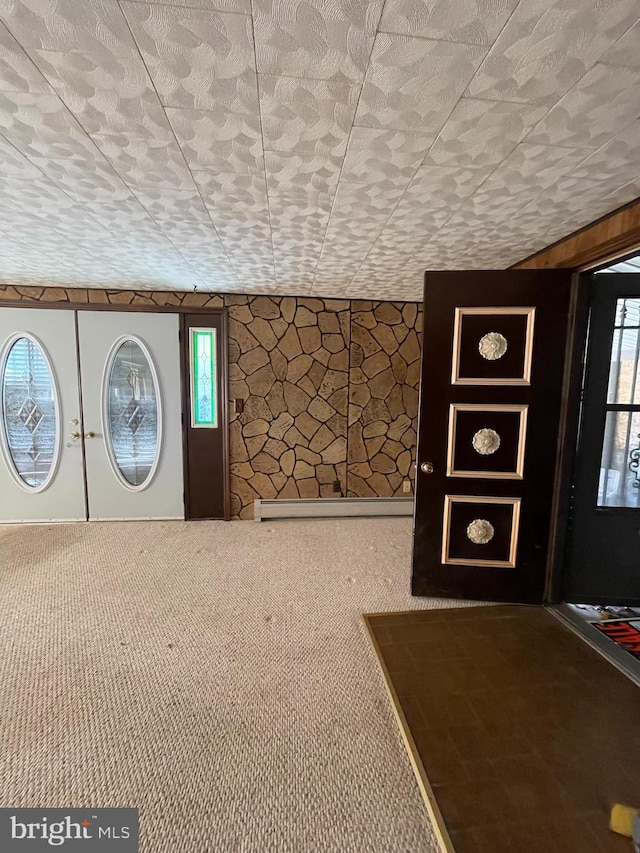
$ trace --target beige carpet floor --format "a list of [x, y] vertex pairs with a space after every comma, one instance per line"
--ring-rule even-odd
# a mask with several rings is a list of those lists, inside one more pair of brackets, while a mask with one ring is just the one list
[[343, 853], [419, 853], [438, 849], [360, 616], [361, 612], [449, 606], [453, 603], [409, 597], [411, 525], [407, 519], [261, 523], [159, 522], [0, 527], [0, 806], [127, 806], [140, 808], [142, 853], [298, 853], [332, 851]]

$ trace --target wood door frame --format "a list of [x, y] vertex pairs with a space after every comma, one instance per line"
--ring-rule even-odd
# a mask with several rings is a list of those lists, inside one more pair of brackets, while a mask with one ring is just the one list
[[[106, 312], [133, 313], [172, 313], [181, 315], [194, 314], [208, 314], [221, 316], [221, 352], [225, 354], [220, 368], [221, 388], [220, 410], [223, 427], [224, 520], [229, 521], [231, 517], [229, 422], [230, 408], [228, 370], [228, 307], [185, 306], [181, 305], [169, 306], [143, 305], [72, 302], [25, 301], [0, 299], [0, 308], [11, 308], [34, 309]], [[185, 335], [183, 333], [184, 317], [180, 316], [179, 324], [181, 334], [180, 349], [180, 370], [181, 380], [180, 397], [182, 401], [182, 428], [183, 472], [187, 463], [187, 389], [188, 365], [184, 358]], [[188, 481], [184, 479], [184, 498], [185, 520], [188, 520]], [[76, 348], [78, 343], [76, 313]]]
[[588, 327], [589, 305], [588, 275], [574, 272], [572, 279], [570, 308], [568, 322], [564, 366], [563, 388], [556, 462], [556, 470], [552, 503], [551, 526], [547, 560], [547, 572], [545, 581], [544, 602], [550, 604], [560, 603], [565, 562], [572, 482], [579, 423]]
[[575, 232], [513, 265], [510, 269], [538, 269], [567, 268], [573, 271], [571, 311], [567, 331], [567, 345], [564, 368], [563, 402], [557, 455], [551, 535], [548, 556], [548, 567], [545, 588], [545, 600], [549, 603], [559, 603], [562, 599], [562, 581], [566, 563], [566, 551], [571, 492], [579, 426], [589, 315], [589, 287], [587, 274], [640, 252], [640, 199], [636, 199], [605, 215]]
[[[549, 553], [545, 598], [548, 604], [562, 603], [562, 589], [563, 575], [567, 565], [568, 529], [572, 488], [578, 449], [583, 388], [584, 384], [588, 340], [590, 280], [594, 269], [604, 269], [610, 261], [604, 260], [586, 270], [575, 272], [572, 287], [572, 307], [567, 333], [563, 402], [557, 460], [552, 532]], [[625, 256], [630, 256], [634, 252], [625, 252]], [[602, 286], [607, 282], [604, 276]]]

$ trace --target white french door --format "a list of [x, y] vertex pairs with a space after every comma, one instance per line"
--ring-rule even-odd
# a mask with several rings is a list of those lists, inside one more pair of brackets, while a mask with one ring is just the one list
[[0, 426], [0, 520], [7, 522], [17, 521], [84, 520], [86, 515], [82, 444], [79, 431], [80, 415], [75, 324], [75, 312], [67, 310], [50, 310], [1, 308], [0, 313], [0, 403], [2, 416]]
[[115, 312], [78, 312], [63, 310], [0, 308], [0, 522], [70, 521], [92, 519], [184, 518], [182, 461], [180, 362], [177, 315]]
[[79, 312], [78, 322], [83, 415], [89, 519], [184, 518], [182, 454], [179, 334], [178, 314]]

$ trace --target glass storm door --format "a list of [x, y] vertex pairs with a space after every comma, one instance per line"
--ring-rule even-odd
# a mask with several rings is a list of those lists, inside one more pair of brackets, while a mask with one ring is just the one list
[[178, 315], [161, 313], [79, 312], [78, 322], [89, 519], [184, 518], [180, 363]]
[[74, 311], [0, 308], [0, 522], [86, 520], [86, 511], [78, 386], [75, 318]]
[[412, 590], [414, 594], [491, 601], [540, 603], [544, 600], [550, 538], [570, 291], [570, 272], [560, 269], [425, 273], [423, 353], [413, 557]]
[[581, 432], [575, 466], [568, 567], [562, 596], [566, 601], [597, 604], [640, 605], [640, 274], [603, 273], [592, 276], [590, 296], [590, 327], [581, 418]]

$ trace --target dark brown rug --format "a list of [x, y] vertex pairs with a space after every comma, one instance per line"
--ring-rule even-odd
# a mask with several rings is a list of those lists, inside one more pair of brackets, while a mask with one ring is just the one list
[[614, 801], [640, 807], [640, 689], [542, 607], [494, 606], [364, 616], [426, 804], [439, 829], [443, 849], [466, 853], [631, 853], [632, 841], [608, 830], [609, 812]]

